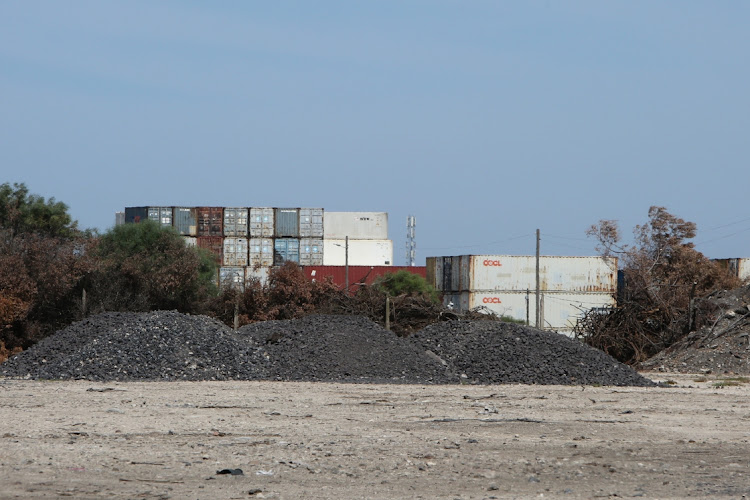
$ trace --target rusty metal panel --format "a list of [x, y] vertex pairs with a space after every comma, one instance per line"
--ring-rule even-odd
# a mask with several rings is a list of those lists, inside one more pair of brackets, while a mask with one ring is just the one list
[[248, 209], [244, 208], [226, 207], [223, 212], [223, 232], [224, 236], [240, 237], [245, 238], [248, 236]]
[[223, 243], [223, 250], [222, 261], [224, 266], [248, 266], [248, 241], [246, 238], [234, 237], [225, 237]]
[[223, 236], [223, 207], [197, 207], [198, 229], [198, 236], [214, 236], [219, 237]]
[[301, 208], [299, 211], [299, 233], [301, 238], [317, 238], [322, 239], [324, 235], [324, 208]]
[[249, 238], [249, 266], [269, 267], [273, 266], [273, 256], [274, 244], [272, 238]]
[[249, 230], [251, 238], [270, 238], [274, 236], [274, 208], [265, 208], [255, 207], [249, 209]]
[[443, 287], [442, 270], [442, 257], [428, 257], [426, 260], [426, 279], [429, 284], [438, 291], [442, 291]]
[[253, 281], [257, 281], [261, 286], [267, 285], [269, 277], [271, 268], [269, 267], [245, 267], [245, 279], [246, 285], [250, 285]]
[[223, 237], [219, 236], [197, 236], [197, 247], [204, 249], [208, 251], [214, 255], [217, 264], [221, 265], [222, 261], [223, 245]]
[[[424, 266], [349, 266], [349, 277], [350, 291], [354, 291], [359, 287], [365, 285], [370, 285], [378, 278], [386, 274], [393, 273], [404, 270], [425, 278], [427, 273], [427, 268]], [[303, 266], [303, 272], [308, 278], [315, 281], [323, 281], [330, 279], [334, 284], [343, 289], [346, 285], [346, 266]]]

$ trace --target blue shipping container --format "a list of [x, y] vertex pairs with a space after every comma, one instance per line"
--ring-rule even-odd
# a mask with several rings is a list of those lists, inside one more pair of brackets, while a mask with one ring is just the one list
[[297, 263], [300, 261], [300, 256], [299, 252], [300, 248], [300, 243], [299, 239], [293, 238], [277, 238], [274, 242], [274, 265], [281, 265], [286, 261], [291, 261]]

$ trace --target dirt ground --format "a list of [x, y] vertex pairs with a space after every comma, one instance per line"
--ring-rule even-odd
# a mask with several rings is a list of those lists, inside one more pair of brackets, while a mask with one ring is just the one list
[[[676, 381], [671, 388], [629, 388], [501, 385], [479, 386], [352, 385], [315, 383], [249, 382], [118, 383], [26, 381], [0, 379], [0, 498], [164, 498], [187, 499], [246, 498], [428, 498], [597, 498], [620, 497], [669, 498], [742, 498], [750, 495], [750, 383], [716, 388], [716, 380], [687, 375], [646, 374], [650, 379]], [[217, 474], [226, 469], [241, 469], [243, 474]]]

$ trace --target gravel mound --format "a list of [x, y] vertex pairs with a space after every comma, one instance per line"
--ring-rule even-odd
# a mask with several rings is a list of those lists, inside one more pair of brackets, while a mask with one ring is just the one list
[[190, 316], [170, 311], [158, 311], [149, 313], [103, 313], [71, 325], [0, 365], [0, 375], [38, 379], [85, 379], [97, 381], [172, 380], [254, 380], [266, 378], [265, 360], [251, 343], [236, 338], [234, 332], [221, 323], [205, 316]]
[[452, 321], [431, 325], [414, 335], [413, 340], [445, 361], [452, 370], [465, 377], [466, 382], [481, 384], [504, 384], [511, 383], [557, 385], [653, 386], [655, 383], [641, 376], [634, 370], [602, 352], [563, 335], [509, 323], [479, 320], [475, 321]]
[[301, 319], [260, 322], [244, 326], [237, 331], [239, 336], [250, 339], [254, 344], [260, 345], [269, 360], [269, 375], [276, 380], [388, 383], [447, 383], [458, 381], [447, 373], [446, 368], [439, 360], [429, 356], [422, 348], [407, 339], [401, 338], [365, 317], [358, 316], [312, 315]]
[[721, 290], [703, 299], [698, 306], [710, 312], [708, 324], [704, 327], [687, 335], [684, 339], [641, 364], [642, 369], [666, 372], [750, 375], [750, 285], [733, 290]]

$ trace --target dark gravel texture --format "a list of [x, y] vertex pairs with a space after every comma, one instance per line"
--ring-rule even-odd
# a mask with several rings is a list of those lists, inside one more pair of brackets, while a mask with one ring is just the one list
[[203, 316], [190, 316], [171, 311], [159, 311], [148, 313], [103, 313], [71, 325], [0, 365], [0, 375], [40, 379], [85, 379], [99, 381], [172, 380], [252, 380], [266, 378], [265, 367], [267, 363], [252, 344], [238, 339], [232, 330], [216, 320]]
[[237, 330], [240, 336], [251, 339], [257, 344], [262, 346], [270, 361], [269, 374], [275, 380], [389, 383], [449, 383], [458, 379], [449, 376], [444, 366], [407, 339], [401, 338], [365, 317], [357, 316], [313, 315], [297, 320], [269, 321], [247, 325]]
[[104, 313], [71, 325], [0, 365], [0, 375], [40, 379], [84, 379], [100, 381], [159, 380], [273, 380], [429, 384], [452, 383], [497, 384], [502, 383], [631, 386], [647, 386], [653, 383], [605, 354], [565, 336], [512, 324], [492, 321], [448, 321], [430, 326], [410, 337], [400, 338], [365, 317], [316, 315], [297, 320], [264, 322], [247, 325], [235, 332], [218, 321], [202, 316], [189, 316], [175, 312], [159, 311], [150, 313]]
[[431, 325], [414, 335], [413, 340], [440, 357], [457, 373], [464, 375], [467, 382], [482, 384], [505, 384], [512, 383], [554, 385], [652, 386], [656, 384], [643, 377], [631, 368], [615, 360], [607, 354], [560, 334], [538, 330], [515, 324], [492, 321], [462, 321], [458, 320]]

